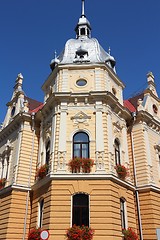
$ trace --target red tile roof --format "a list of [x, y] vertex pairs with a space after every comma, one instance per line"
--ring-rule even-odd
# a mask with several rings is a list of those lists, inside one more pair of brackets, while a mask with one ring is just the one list
[[28, 97], [26, 97], [24, 98], [28, 101], [29, 107], [29, 111], [30, 113], [35, 112], [35, 113], [39, 111], [43, 106], [43, 103]]
[[137, 109], [137, 105], [138, 107], [137, 103], [139, 99], [142, 99], [142, 101], [144, 97], [144, 93], [143, 92], [133, 97], [128, 99], [129, 100], [124, 100], [124, 106], [130, 110], [128, 111], [135, 112]]
[[124, 106], [131, 112], [135, 112], [136, 110], [136, 108], [131, 104], [129, 100], [124, 100]]

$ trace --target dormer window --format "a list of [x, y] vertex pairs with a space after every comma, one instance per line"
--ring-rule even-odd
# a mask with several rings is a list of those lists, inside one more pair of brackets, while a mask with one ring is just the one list
[[13, 117], [15, 113], [15, 106], [13, 106], [11, 112], [11, 117]]
[[112, 92], [116, 97], [116, 89], [114, 88], [112, 88]]
[[156, 105], [154, 103], [153, 106], [152, 105], [154, 113], [158, 114], [156, 113], [158, 113], [158, 109]]

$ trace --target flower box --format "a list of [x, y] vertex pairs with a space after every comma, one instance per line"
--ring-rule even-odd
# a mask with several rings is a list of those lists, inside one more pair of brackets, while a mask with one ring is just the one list
[[122, 229], [122, 232], [124, 236], [123, 239], [126, 240], [138, 240], [138, 236], [135, 231], [131, 228], [130, 227], [127, 229]]
[[82, 172], [85, 173], [90, 173], [91, 169], [92, 166], [93, 168], [94, 161], [91, 159], [87, 158], [83, 158], [82, 161]]
[[81, 225], [83, 226], [79, 226], [73, 225], [72, 227], [67, 229], [66, 234], [66, 236], [67, 240], [91, 240], [93, 239], [94, 231], [94, 230], [87, 226]]
[[28, 234], [28, 240], [40, 240], [41, 239], [40, 236], [41, 232], [41, 228], [35, 229], [37, 228], [34, 228], [30, 230]]
[[123, 165], [119, 164], [115, 166], [115, 168], [119, 178], [124, 180], [125, 178], [128, 174], [128, 169]]
[[90, 173], [91, 169], [92, 165], [93, 167], [94, 161], [92, 159], [86, 158], [80, 158], [76, 157], [72, 159], [71, 159], [68, 165], [70, 169], [72, 172], [73, 173], [80, 173], [82, 171], [84, 173]]
[[6, 179], [7, 178], [3, 178], [1, 179], [0, 180], [0, 189], [3, 189], [5, 187]]
[[48, 166], [49, 165], [45, 164], [41, 166], [37, 169], [36, 176], [38, 179], [38, 180], [42, 179], [47, 175], [48, 171]]

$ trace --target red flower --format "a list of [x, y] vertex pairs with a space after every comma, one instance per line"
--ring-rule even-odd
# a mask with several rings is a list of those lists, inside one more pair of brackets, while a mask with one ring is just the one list
[[40, 239], [41, 228], [35, 229], [34, 227], [33, 230], [32, 228], [28, 234], [28, 240], [40, 240], [41, 238]]
[[122, 229], [122, 233], [124, 234], [124, 240], [138, 240], [138, 237], [136, 233], [133, 229], [129, 227], [128, 229]]
[[72, 227], [68, 229], [67, 228], [66, 236], [67, 240], [92, 240], [93, 238], [94, 230], [88, 227], [89, 226], [84, 226], [84, 225], [80, 227], [80, 226], [73, 225], [73, 227]]
[[4, 188], [6, 182], [6, 178], [2, 178], [1, 180], [0, 178], [0, 189]]
[[119, 164], [118, 163], [115, 167], [117, 173], [119, 177], [123, 179], [127, 176], [128, 172], [128, 169], [123, 165]]
[[48, 166], [49, 165], [45, 164], [41, 166], [37, 169], [36, 176], [39, 180], [40, 179], [44, 178], [47, 174], [48, 170]]
[[82, 158], [76, 157], [72, 159], [71, 159], [69, 163], [68, 164], [70, 168], [70, 170], [74, 173], [79, 173], [81, 170], [82, 168], [83, 173], [89, 173], [91, 170], [92, 165], [93, 167], [94, 161], [92, 159], [86, 158]]

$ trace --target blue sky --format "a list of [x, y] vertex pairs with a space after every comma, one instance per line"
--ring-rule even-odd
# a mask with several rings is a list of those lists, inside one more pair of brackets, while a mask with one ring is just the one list
[[[81, 0], [0, 0], [0, 97], [0, 122], [3, 122], [6, 111], [6, 103], [10, 100], [17, 74], [21, 72], [24, 77], [24, 81], [23, 88], [27, 96], [43, 102], [43, 94], [41, 87], [51, 70], [49, 65], [51, 60], [54, 56], [55, 49], [58, 54], [63, 50], [65, 42], [71, 38], [75, 38], [75, 34], [74, 29], [81, 14]], [[124, 93], [124, 98], [127, 98], [147, 87], [146, 75], [149, 71], [153, 72], [159, 95], [160, 95], [160, 63], [159, 59], [160, 53], [160, 0], [86, 0], [85, 9], [85, 13], [91, 24], [92, 28], [92, 37], [97, 38], [104, 49], [111, 48], [111, 54], [115, 57], [117, 74], [126, 86]]]

